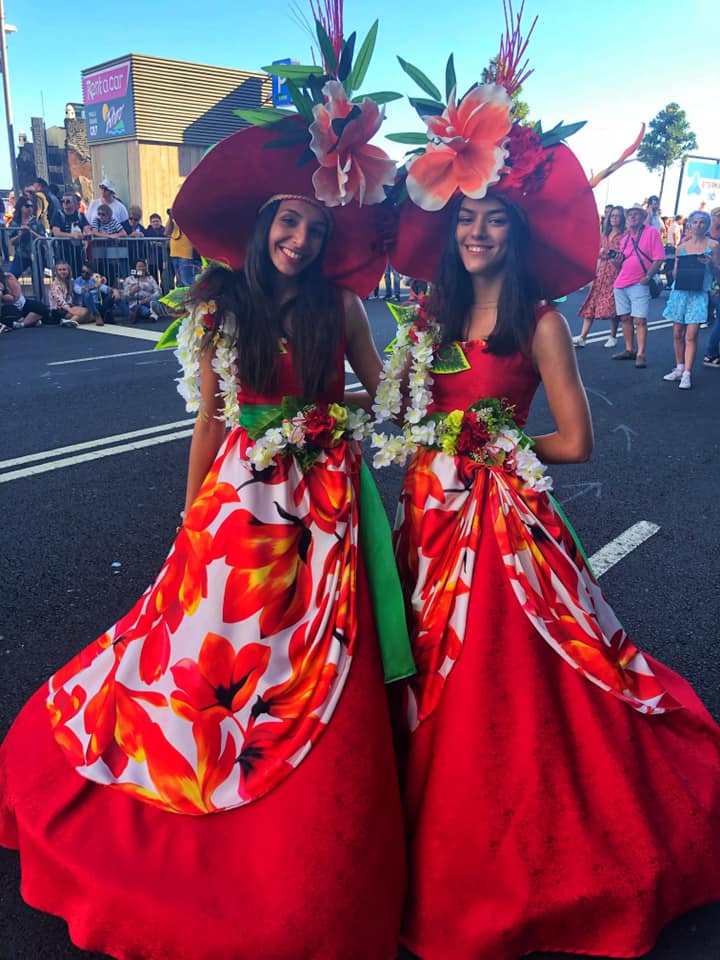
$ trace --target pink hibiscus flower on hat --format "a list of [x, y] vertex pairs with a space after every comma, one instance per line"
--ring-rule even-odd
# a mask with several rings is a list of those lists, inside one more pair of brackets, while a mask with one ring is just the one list
[[[345, 205], [355, 198], [360, 205], [380, 203], [385, 200], [384, 185], [391, 186], [395, 178], [395, 163], [386, 153], [368, 142], [378, 131], [384, 118], [384, 113], [373, 100], [366, 98], [359, 104], [351, 104], [340, 81], [330, 80], [322, 88], [327, 103], [313, 106], [313, 112], [315, 119], [309, 128], [311, 135], [310, 147], [321, 165], [312, 178], [317, 199], [330, 206]], [[346, 119], [353, 114], [339, 134], [333, 128], [333, 122]]]
[[458, 189], [469, 198], [479, 199], [485, 196], [488, 186], [498, 181], [507, 153], [505, 142], [511, 128], [511, 100], [505, 89], [498, 85], [485, 84], [474, 87], [456, 107], [454, 90], [442, 115], [423, 117], [431, 140], [425, 153], [409, 161], [406, 184], [408, 193], [413, 202], [425, 210], [432, 211], [442, 209]]

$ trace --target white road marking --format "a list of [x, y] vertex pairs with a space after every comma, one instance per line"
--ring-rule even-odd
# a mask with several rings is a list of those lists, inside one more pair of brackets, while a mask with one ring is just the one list
[[[48, 362], [47, 366], [56, 366], [95, 361], [95, 360], [110, 359], [121, 357], [153, 353], [157, 352], [160, 357], [161, 352], [150, 349], [148, 350], [143, 350], [117, 353], [106, 355], [91, 356], [63, 361]], [[168, 350], [168, 355], [173, 355]]]
[[82, 450], [92, 449], [109, 444], [114, 444], [127, 440], [131, 440], [144, 435], [166, 432], [191, 425], [195, 422], [193, 418], [184, 420], [168, 423], [89, 441], [35, 453], [8, 460], [0, 461], [0, 470], [24, 464], [46, 460], [67, 454], [76, 453]]
[[[603, 342], [608, 338], [610, 334], [609, 329], [602, 332], [590, 333], [586, 339], [586, 346], [592, 344]], [[652, 321], [647, 324], [648, 331], [668, 328], [673, 326], [672, 321], [661, 320], [656, 321]], [[621, 325], [617, 337], [618, 341], [617, 350], [620, 350], [624, 348]], [[580, 351], [582, 348], [578, 348]]]
[[91, 324], [89, 325], [82, 325], [78, 328], [78, 332], [86, 332], [102, 334], [113, 336], [119, 336], [144, 340], [149, 340], [155, 342], [159, 341], [164, 331], [153, 331], [140, 328], [124, 326], [116, 324], [99, 326]]
[[131, 443], [95, 450], [89, 453], [53, 461], [49, 463], [39, 464], [26, 468], [5, 473], [0, 475], [0, 484], [58, 469], [96, 460], [102, 458], [140, 449], [154, 445], [174, 441], [192, 436], [193, 430], [184, 430], [176, 433], [172, 433], [157, 437], [152, 437]]
[[644, 542], [660, 530], [660, 526], [648, 521], [639, 521], [600, 549], [589, 558], [590, 565], [598, 578]]

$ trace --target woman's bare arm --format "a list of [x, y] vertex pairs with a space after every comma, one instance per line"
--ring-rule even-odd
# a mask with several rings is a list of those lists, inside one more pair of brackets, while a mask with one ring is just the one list
[[226, 422], [221, 418], [224, 408], [224, 400], [219, 396], [220, 386], [218, 377], [212, 367], [213, 350], [203, 352], [200, 359], [200, 377], [201, 405], [194, 428], [190, 449], [185, 504], [185, 513], [189, 510], [198, 493], [200, 488], [216, 457], [226, 433]]
[[350, 365], [361, 383], [365, 387], [366, 393], [346, 393], [346, 400], [362, 407], [368, 411], [374, 397], [382, 367], [382, 363], [373, 341], [366, 311], [358, 296], [344, 290], [343, 300], [345, 323], [346, 355]]
[[553, 311], [542, 315], [538, 321], [532, 347], [533, 359], [543, 382], [551, 412], [557, 428], [554, 432], [534, 438], [536, 453], [541, 460], [547, 463], [581, 462], [589, 459], [594, 443], [591, 416], [585, 391], [578, 372], [575, 352], [567, 323], [561, 314]]

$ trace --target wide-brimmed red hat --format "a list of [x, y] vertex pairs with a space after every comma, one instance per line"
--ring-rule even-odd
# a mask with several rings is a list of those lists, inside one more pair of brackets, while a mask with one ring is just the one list
[[[333, 223], [323, 262], [325, 276], [364, 297], [374, 288], [386, 265], [386, 246], [391, 212], [387, 203], [362, 205], [355, 200], [345, 205], [327, 206], [317, 200], [313, 179], [317, 163], [298, 164], [307, 147], [306, 143], [279, 148], [265, 146], [279, 137], [277, 131], [267, 127], [250, 127], [228, 137], [213, 147], [186, 179], [173, 204], [173, 217], [198, 251], [206, 258], [221, 261], [236, 269], [242, 267], [248, 242], [260, 207], [276, 193], [303, 196], [322, 207]], [[298, 130], [303, 130], [303, 122], [297, 119]]]
[[[571, 150], [562, 143], [543, 150], [542, 168], [544, 180], [537, 190], [526, 192], [521, 185], [509, 187], [501, 176], [498, 183], [488, 188], [487, 195], [501, 197], [521, 208], [527, 217], [530, 233], [528, 265], [546, 299], [555, 299], [576, 290], [594, 278], [599, 246], [599, 224], [595, 199], [583, 170]], [[394, 268], [413, 278], [431, 281], [435, 275], [457, 205], [449, 202], [440, 210], [425, 210], [408, 200], [400, 208], [397, 240], [391, 258]]]

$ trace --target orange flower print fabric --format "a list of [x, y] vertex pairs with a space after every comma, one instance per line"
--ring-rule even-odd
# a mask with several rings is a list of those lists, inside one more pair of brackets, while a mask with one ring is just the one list
[[463, 639], [473, 626], [466, 621], [470, 589], [482, 590], [481, 570], [474, 578], [479, 535], [496, 538], [509, 584], [538, 637], [586, 679], [643, 713], [659, 713], [680, 708], [677, 702], [658, 680], [643, 654], [632, 643], [600, 589], [573, 538], [546, 493], [527, 490], [520, 479], [499, 468], [488, 468], [461, 456], [450, 456], [440, 451], [420, 448], [409, 466], [401, 495], [396, 550], [402, 579], [413, 586], [410, 601], [411, 636], [418, 674], [408, 681], [407, 720], [413, 730], [436, 708], [448, 676], [462, 652]]
[[194, 815], [230, 809], [260, 798], [287, 777], [309, 752], [331, 718], [350, 670], [356, 633], [355, 590], [358, 543], [357, 497], [360, 459], [358, 444], [344, 442], [322, 454], [304, 473], [292, 456], [277, 456], [270, 467], [259, 470], [246, 459], [247, 433], [238, 427], [229, 434], [190, 511], [157, 578], [128, 614], [51, 678], [48, 705], [55, 738], [77, 771], [88, 779], [109, 784], [163, 809]]

